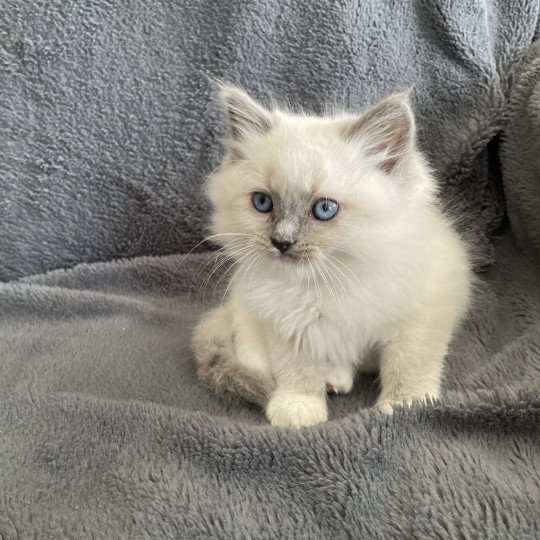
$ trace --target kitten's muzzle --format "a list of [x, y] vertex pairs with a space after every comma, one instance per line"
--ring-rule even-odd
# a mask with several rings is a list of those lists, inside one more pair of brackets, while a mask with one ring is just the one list
[[284, 253], [290, 249], [290, 247], [295, 243], [293, 242], [284, 241], [273, 238], [271, 238], [271, 241], [274, 246], [282, 253]]

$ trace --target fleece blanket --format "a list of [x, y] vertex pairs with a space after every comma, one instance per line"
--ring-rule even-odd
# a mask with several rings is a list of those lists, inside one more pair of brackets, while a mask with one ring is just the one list
[[[540, 207], [538, 149], [540, 130], [540, 70], [537, 44], [532, 44], [540, 6], [536, 0], [450, 1], [285, 2], [190, 2], [3, 0], [0, 11], [0, 438], [0, 538], [537, 538], [540, 534]], [[484, 268], [472, 311], [451, 346], [441, 400], [424, 407], [401, 408], [390, 418], [373, 410], [378, 380], [360, 377], [351, 396], [330, 397], [330, 422], [300, 431], [270, 428], [257, 408], [223, 402], [197, 383], [188, 337], [201, 312], [220, 302], [228, 274], [217, 253], [171, 254], [192, 248], [202, 236], [207, 207], [199, 197], [204, 175], [217, 165], [224, 128], [207, 74], [241, 83], [264, 101], [272, 94], [318, 112], [329, 104], [356, 109], [410, 83], [423, 146], [440, 176], [443, 199], [470, 217], [461, 226], [470, 238], [498, 230], [492, 265]], [[136, 255], [167, 255], [96, 263]], [[499, 229], [506, 213], [512, 228]], [[85, 262], [70, 270], [45, 271]]]
[[359, 378], [352, 395], [330, 398], [331, 421], [302, 431], [271, 428], [257, 409], [223, 402], [197, 383], [189, 342], [190, 330], [204, 307], [221, 301], [224, 280], [215, 255], [174, 256], [89, 265], [0, 285], [0, 538], [91, 538], [538, 538], [540, 527], [540, 286], [537, 267], [515, 249], [507, 236], [496, 242], [496, 264], [478, 288], [476, 304], [454, 343], [448, 360], [442, 401], [425, 407], [397, 410], [392, 418], [371, 409], [378, 389], [375, 379]]
[[[534, 37], [540, 6], [537, 0], [373, 0], [246, 1], [104, 0], [1, 0], [0, 13], [0, 281], [81, 263], [124, 257], [186, 252], [202, 237], [208, 206], [199, 196], [205, 175], [218, 165], [225, 126], [209, 76], [241, 84], [257, 98], [267, 102], [272, 97], [319, 113], [329, 106], [358, 110], [396, 90], [412, 87], [412, 103], [418, 118], [420, 143], [439, 174], [443, 195], [471, 215], [478, 232], [496, 230], [504, 217], [504, 201], [497, 167], [496, 145], [487, 145], [504, 125], [514, 75]], [[520, 145], [525, 132], [515, 129]]]

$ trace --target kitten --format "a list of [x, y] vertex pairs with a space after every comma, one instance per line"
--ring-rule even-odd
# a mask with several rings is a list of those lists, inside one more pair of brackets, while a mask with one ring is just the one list
[[466, 246], [437, 205], [435, 180], [415, 143], [415, 122], [406, 94], [392, 95], [362, 114], [319, 117], [266, 109], [238, 88], [222, 85], [221, 96], [231, 126], [228, 153], [218, 171], [209, 178], [208, 195], [213, 205], [212, 226], [216, 239], [238, 264], [224, 305], [207, 314], [194, 332], [194, 346], [200, 379], [220, 394], [246, 399], [263, 407], [272, 426], [305, 427], [328, 420], [326, 390], [347, 394], [353, 386], [355, 371], [380, 371], [381, 392], [377, 402], [378, 409], [391, 414], [392, 404], [438, 396], [444, 359], [450, 339], [469, 304], [472, 273]]

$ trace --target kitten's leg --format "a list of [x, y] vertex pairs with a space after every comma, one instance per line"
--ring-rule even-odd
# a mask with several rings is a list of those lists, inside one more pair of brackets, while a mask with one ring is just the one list
[[265, 407], [274, 388], [263, 334], [258, 322], [240, 305], [233, 303], [206, 314], [196, 329], [194, 335], [193, 344], [198, 366], [198, 377], [214, 391], [222, 396], [234, 399], [242, 399]]
[[350, 392], [353, 386], [354, 380], [355, 369], [354, 365], [348, 364], [336, 364], [328, 363], [325, 376], [326, 390], [328, 393], [339, 394], [346, 394]]
[[272, 368], [277, 387], [271, 396], [266, 411], [267, 418], [273, 426], [290, 427], [299, 428], [313, 425], [327, 420], [328, 416], [325, 387], [324, 370], [321, 365], [319, 370], [308, 359], [296, 354], [288, 344], [278, 344], [273, 348], [272, 361]]
[[380, 359], [380, 370], [381, 392], [377, 402], [377, 407], [384, 412], [392, 415], [392, 404], [403, 403], [411, 404], [414, 399], [426, 400], [426, 397], [436, 398], [439, 394], [443, 363], [451, 336], [451, 328], [447, 325], [437, 328], [427, 321], [421, 323], [411, 324], [397, 332], [393, 339], [382, 348]]
[[237, 301], [232, 301], [230, 307], [233, 317], [233, 337], [237, 362], [245, 368], [257, 373], [262, 377], [267, 378], [271, 378], [270, 366], [263, 324], [254, 314], [241, 303]]

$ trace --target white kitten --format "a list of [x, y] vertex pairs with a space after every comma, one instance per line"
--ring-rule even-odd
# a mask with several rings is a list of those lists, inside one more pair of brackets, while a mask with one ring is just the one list
[[346, 394], [352, 388], [355, 371], [380, 371], [381, 392], [376, 406], [391, 414], [393, 403], [438, 396], [444, 359], [451, 336], [470, 302], [471, 269], [466, 247], [437, 205], [434, 180], [415, 144], [414, 120], [406, 95], [393, 95], [363, 114], [318, 117], [266, 110], [238, 88], [223, 86], [222, 97], [230, 122], [229, 151], [219, 171], [210, 177], [208, 193], [214, 208], [212, 223], [216, 238], [238, 265], [224, 306], [206, 315], [194, 333], [194, 346], [201, 379], [218, 393], [244, 398], [263, 407], [272, 426], [304, 427], [327, 420], [326, 389]]

